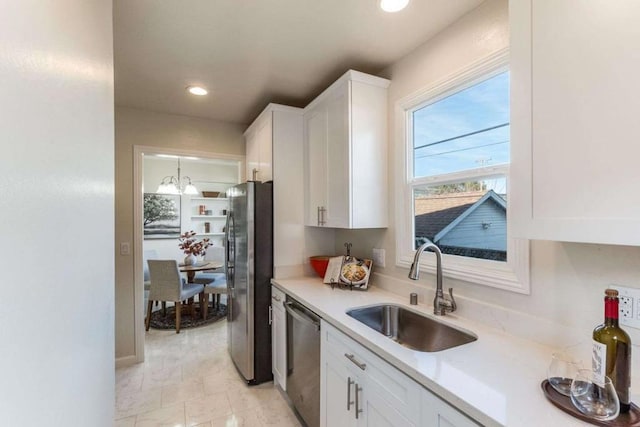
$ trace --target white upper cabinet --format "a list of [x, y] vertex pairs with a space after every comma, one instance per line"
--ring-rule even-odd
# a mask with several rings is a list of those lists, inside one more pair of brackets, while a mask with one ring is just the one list
[[282, 277], [302, 267], [303, 261], [307, 257], [301, 253], [300, 248], [305, 246], [303, 169], [303, 109], [270, 103], [245, 131], [246, 147], [246, 180], [254, 180], [254, 168], [257, 182], [273, 181], [274, 249], [274, 277]]
[[304, 109], [305, 179], [305, 225], [339, 228], [387, 228], [388, 217], [387, 194], [387, 94], [388, 80], [350, 70], [314, 100]]
[[511, 65], [512, 157], [510, 201], [512, 207], [511, 232], [514, 237], [548, 240], [629, 245], [640, 245], [640, 166], [640, 122], [638, 115], [639, 78], [640, 2], [633, 0], [620, 0], [615, 2], [572, 0], [511, 0], [510, 5], [511, 39]]
[[273, 108], [273, 103], [269, 105], [245, 132], [246, 150], [246, 181], [253, 181], [266, 182], [273, 180], [273, 157], [272, 153], [273, 149]]

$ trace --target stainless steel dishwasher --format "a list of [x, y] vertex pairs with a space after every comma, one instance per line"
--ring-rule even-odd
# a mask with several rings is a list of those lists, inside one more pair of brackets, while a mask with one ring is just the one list
[[285, 308], [287, 312], [287, 394], [297, 412], [308, 427], [319, 427], [320, 421], [320, 317], [294, 299], [287, 297]]

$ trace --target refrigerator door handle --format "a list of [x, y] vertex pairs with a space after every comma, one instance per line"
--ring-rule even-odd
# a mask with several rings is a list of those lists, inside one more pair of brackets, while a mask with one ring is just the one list
[[227, 209], [227, 214], [225, 232], [226, 260], [226, 279], [230, 289], [233, 290], [234, 286], [234, 281], [233, 283], [234, 275], [234, 270], [235, 248], [231, 247], [235, 244], [231, 240], [231, 229], [233, 228], [234, 224], [232, 213], [231, 209]]

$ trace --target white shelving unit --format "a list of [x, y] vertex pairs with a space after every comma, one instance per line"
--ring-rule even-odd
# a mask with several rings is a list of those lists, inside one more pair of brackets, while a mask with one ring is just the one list
[[[223, 213], [224, 210], [228, 209], [229, 199], [218, 197], [191, 197], [188, 203], [188, 217], [190, 220], [190, 225], [188, 229], [195, 231], [198, 236], [213, 238], [212, 242], [216, 246], [221, 246], [223, 243], [223, 238], [225, 234], [224, 229], [226, 222], [226, 217]], [[211, 215], [203, 215], [199, 214], [201, 205], [205, 206], [205, 210], [213, 211]], [[205, 232], [205, 223], [209, 222], [209, 232]]]

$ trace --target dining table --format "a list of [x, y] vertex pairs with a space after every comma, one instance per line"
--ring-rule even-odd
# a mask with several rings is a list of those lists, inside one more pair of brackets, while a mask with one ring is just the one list
[[223, 263], [219, 261], [203, 261], [195, 264], [189, 265], [179, 264], [179, 271], [187, 273], [187, 280], [189, 283], [193, 283], [197, 272], [202, 271], [217, 270], [223, 267]]

